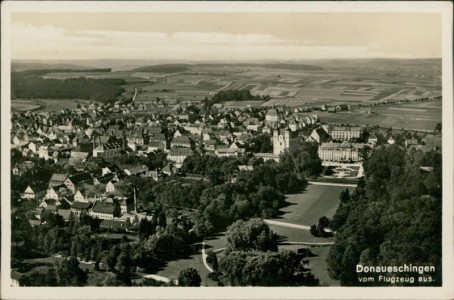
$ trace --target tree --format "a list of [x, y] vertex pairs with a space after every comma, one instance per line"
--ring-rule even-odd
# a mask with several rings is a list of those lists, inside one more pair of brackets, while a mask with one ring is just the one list
[[437, 123], [435, 127], [435, 132], [441, 132], [442, 130], [442, 124], [441, 123]]
[[210, 263], [213, 269], [213, 270], [217, 271], [219, 267], [219, 265], [216, 253], [212, 251], [210, 251], [207, 256], [207, 262]]
[[83, 286], [86, 282], [88, 277], [86, 273], [80, 267], [76, 257], [71, 257], [55, 264], [56, 277], [58, 286]]
[[277, 251], [277, 236], [262, 219], [252, 219], [248, 221], [238, 220], [229, 227], [227, 233], [227, 240], [226, 253], [233, 251], [245, 250], [272, 251]]
[[155, 230], [156, 228], [154, 224], [146, 218], [144, 218], [140, 221], [139, 226], [139, 235], [141, 239], [145, 239], [149, 237], [151, 235], [155, 233]]
[[122, 281], [125, 285], [130, 286], [131, 284], [132, 263], [133, 263], [131, 256], [130, 246], [127, 244], [122, 250], [121, 254], [118, 256], [116, 266], [117, 274], [117, 278]]
[[295, 252], [291, 251], [271, 252], [249, 251], [233, 251], [228, 254], [221, 260], [219, 269], [221, 281], [226, 285], [237, 286], [290, 286], [313, 285], [316, 283], [313, 277], [306, 279], [302, 272], [300, 259]]
[[201, 285], [201, 280], [200, 276], [196, 270], [192, 268], [187, 268], [179, 272], [178, 279], [178, 284], [179, 286], [192, 287], [197, 287]]

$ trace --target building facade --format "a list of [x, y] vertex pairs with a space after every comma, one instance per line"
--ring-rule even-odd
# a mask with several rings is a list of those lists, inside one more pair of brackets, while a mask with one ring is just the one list
[[363, 131], [361, 127], [334, 127], [331, 133], [331, 134], [333, 140], [348, 141], [355, 138], [359, 138], [363, 135], [362, 134]]
[[273, 153], [274, 155], [278, 155], [284, 152], [286, 150], [284, 149], [289, 149], [297, 146], [298, 144], [298, 137], [296, 133], [285, 129], [281, 129], [279, 130], [274, 130], [273, 135]]
[[319, 156], [322, 161], [333, 162], [355, 162], [360, 160], [360, 150], [366, 145], [362, 144], [353, 144], [345, 141], [342, 143], [322, 143], [319, 148], [318, 153]]

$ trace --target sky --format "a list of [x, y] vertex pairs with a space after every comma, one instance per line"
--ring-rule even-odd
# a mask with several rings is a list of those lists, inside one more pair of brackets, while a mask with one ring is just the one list
[[440, 58], [442, 50], [441, 15], [433, 13], [255, 13], [248, 12], [237, 13], [45, 13], [13, 13], [11, 28], [11, 58], [15, 60], [71, 60], [94, 59], [137, 59], [201, 61], [205, 60], [234, 61], [263, 60], [297, 60], [351, 58]]

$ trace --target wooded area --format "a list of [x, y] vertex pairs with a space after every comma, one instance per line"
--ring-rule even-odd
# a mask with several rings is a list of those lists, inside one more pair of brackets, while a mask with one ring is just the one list
[[[431, 274], [434, 281], [418, 283], [422, 285], [437, 286], [441, 285], [441, 245], [442, 203], [441, 199], [442, 183], [442, 161], [440, 152], [406, 151], [395, 144], [388, 147], [381, 147], [373, 151], [371, 156], [364, 164], [366, 179], [359, 181], [358, 186], [351, 195], [347, 191], [340, 194], [341, 203], [331, 223], [332, 229], [336, 231], [336, 241], [327, 258], [330, 276], [341, 281], [341, 285], [354, 286], [362, 285], [355, 270], [356, 264], [377, 266], [404, 265], [435, 266], [437, 273]], [[399, 273], [386, 275], [417, 276], [416, 273]], [[375, 281], [366, 285], [389, 285], [389, 283]], [[427, 172], [419, 167], [433, 167], [433, 171]], [[405, 285], [405, 283], [399, 283], [395, 285]]]

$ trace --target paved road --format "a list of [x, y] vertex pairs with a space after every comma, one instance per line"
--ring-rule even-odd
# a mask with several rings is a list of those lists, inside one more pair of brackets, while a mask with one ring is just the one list
[[162, 276], [154, 274], [148, 274], [150, 275], [145, 275], [142, 277], [147, 278], [151, 278], [155, 280], [160, 281], [167, 283], [170, 282], [170, 278], [169, 278]]
[[135, 90], [132, 100], [131, 104], [132, 102], [133, 104], [137, 95], [137, 88], [135, 88]]
[[322, 182], [312, 181], [308, 181], [309, 184], [317, 185], [334, 186], [341, 186], [350, 187], [354, 187], [358, 186], [356, 184], [340, 183]]
[[310, 226], [294, 224], [280, 221], [265, 219], [264, 222], [266, 222], [268, 224], [285, 227], [298, 229], [305, 230], [310, 230]]
[[205, 249], [205, 241], [203, 241], [202, 246], [202, 259], [204, 264], [206, 268], [209, 272], [213, 272], [214, 271], [208, 264], [206, 258], [207, 260], [207, 255]]
[[325, 246], [332, 245], [335, 243], [333, 242], [291, 242], [293, 241], [287, 242], [286, 240], [285, 244], [296, 245], [316, 246]]

